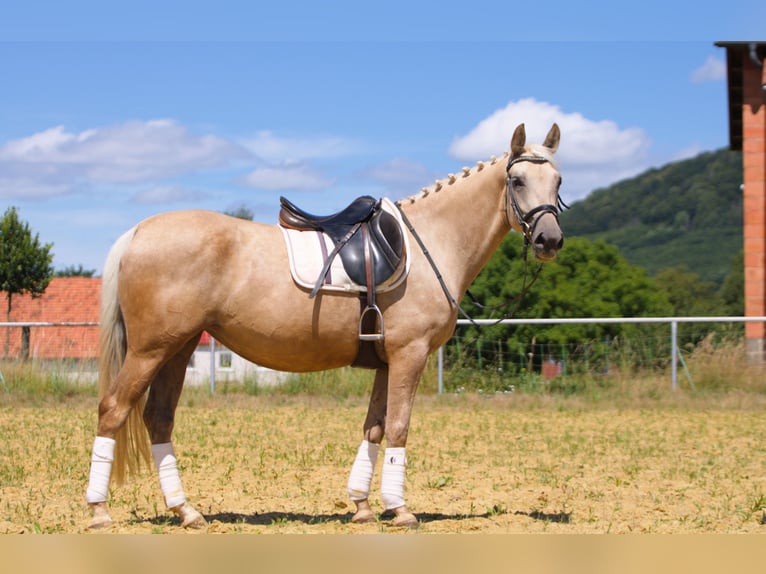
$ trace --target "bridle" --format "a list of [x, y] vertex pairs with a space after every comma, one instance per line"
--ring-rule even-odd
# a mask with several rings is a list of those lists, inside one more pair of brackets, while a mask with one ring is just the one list
[[546, 157], [521, 155], [516, 157], [511, 156], [508, 161], [506, 169], [506, 185], [505, 210], [508, 223], [512, 228], [511, 211], [513, 212], [519, 227], [525, 239], [525, 260], [528, 245], [532, 242], [532, 238], [537, 225], [544, 213], [550, 213], [558, 220], [559, 213], [569, 207], [561, 198], [557, 190], [557, 205], [542, 204], [530, 210], [526, 213], [522, 212], [513, 186], [510, 172], [513, 165], [522, 162], [529, 162], [539, 164], [550, 162]]
[[[530, 210], [525, 214], [521, 211], [513, 187], [510, 174], [511, 167], [517, 163], [524, 161], [541, 164], [551, 161], [546, 158], [537, 156], [520, 156], [509, 158], [506, 170], [506, 215], [509, 225], [513, 227], [510, 217], [511, 209], [514, 213], [525, 238], [523, 256], [524, 263], [523, 282], [521, 291], [514, 301], [509, 301], [493, 309], [505, 308], [514, 303], [512, 311], [499, 319], [497, 323], [513, 315], [520, 304], [521, 300], [538, 278], [543, 265], [538, 267], [530, 282], [527, 282], [527, 251], [536, 227], [541, 217], [546, 213], [553, 214], [558, 223], [558, 214], [564, 209], [569, 207], [561, 198], [557, 190], [557, 205], [543, 204]], [[416, 241], [433, 270], [448, 300], [463, 316], [473, 324], [478, 326], [474, 319], [464, 310], [450, 292], [436, 264], [419, 235], [401, 207], [400, 201], [395, 204], [405, 224]], [[474, 305], [483, 309], [489, 309], [478, 302], [468, 289], [466, 293]]]

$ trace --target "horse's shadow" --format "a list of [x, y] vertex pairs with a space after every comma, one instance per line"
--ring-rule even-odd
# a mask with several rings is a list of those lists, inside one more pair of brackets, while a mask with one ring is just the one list
[[551, 523], [566, 524], [571, 524], [571, 513], [564, 512], [552, 513], [547, 513], [540, 511], [533, 511], [527, 512], [521, 511], [517, 511], [513, 514], [518, 515], [527, 516], [535, 520]]
[[[352, 512], [325, 514], [314, 514], [274, 511], [259, 513], [247, 514], [232, 512], [224, 512], [203, 514], [208, 523], [219, 522], [223, 524], [259, 526], [270, 526], [293, 523], [301, 523], [309, 525], [325, 524], [329, 523], [350, 524], [353, 516]], [[416, 514], [421, 524], [444, 521], [460, 521], [472, 519], [488, 519], [492, 516], [497, 516], [497, 512], [449, 514], [424, 512]], [[519, 516], [526, 516], [534, 520], [551, 523], [569, 524], [571, 520], [571, 512], [547, 513], [539, 511], [516, 511], [512, 514]], [[157, 525], [180, 522], [177, 517], [159, 516], [143, 518], [134, 514], [131, 520], [132, 524], [145, 523]], [[378, 515], [378, 519], [381, 523], [394, 518], [394, 512], [387, 511]]]

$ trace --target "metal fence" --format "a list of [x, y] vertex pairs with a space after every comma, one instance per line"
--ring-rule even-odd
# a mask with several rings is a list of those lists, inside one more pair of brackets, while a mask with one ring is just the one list
[[[669, 324], [669, 329], [671, 376], [671, 385], [673, 390], [677, 390], [678, 382], [678, 368], [680, 361], [680, 357], [678, 341], [678, 323], [729, 323], [766, 322], [766, 316], [756, 316], [754, 317], [676, 317], [596, 318], [538, 318], [494, 320], [490, 319], [477, 319], [473, 320], [461, 319], [457, 321], [458, 326], [472, 325], [483, 326], [506, 325], [547, 325], [570, 324], [616, 324], [639, 323]], [[444, 392], [444, 346], [438, 350], [437, 382], [439, 395]]]
[[[9, 359], [34, 359], [39, 360], [62, 359], [88, 360], [97, 358], [99, 324], [95, 322], [0, 322], [0, 356]], [[678, 384], [678, 366], [683, 364], [678, 345], [678, 325], [682, 323], [740, 323], [755, 322], [766, 323], [766, 316], [754, 317], [646, 317], [626, 318], [622, 317], [596, 318], [539, 318], [495, 320], [489, 319], [477, 319], [472, 321], [461, 319], [457, 321], [458, 326], [532, 325], [595, 324], [615, 324], [642, 323], [667, 324], [670, 349], [671, 383], [672, 389], [676, 391]], [[444, 393], [444, 346], [438, 350], [437, 384], [439, 394]], [[215, 383], [211, 377], [211, 386]]]

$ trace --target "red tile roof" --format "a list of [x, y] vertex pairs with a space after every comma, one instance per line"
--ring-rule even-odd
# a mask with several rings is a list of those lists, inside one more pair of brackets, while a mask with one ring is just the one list
[[[17, 322], [98, 322], [99, 318], [101, 278], [75, 277], [60, 277], [52, 279], [45, 292], [40, 298], [33, 299], [30, 295], [15, 295], [12, 299], [12, 309], [11, 320]], [[89, 358], [98, 356], [99, 326], [49, 326], [41, 327], [31, 326], [30, 332], [29, 356], [35, 358]], [[0, 328], [0, 357], [4, 354], [7, 335], [9, 344], [8, 357], [19, 357], [21, 349], [22, 327]], [[5, 310], [7, 305], [6, 293], [0, 292], [1, 309]], [[4, 311], [0, 316], [2, 321], [8, 320]]]
[[[99, 321], [101, 283], [101, 278], [75, 277], [58, 277], [52, 279], [42, 297], [33, 299], [30, 295], [15, 295], [12, 300], [11, 322], [79, 323]], [[99, 350], [99, 326], [30, 326], [29, 357], [34, 358], [48, 359], [65, 358], [97, 358]], [[16, 358], [21, 356], [22, 327], [0, 328], [0, 358], [5, 357], [5, 343], [8, 336], [8, 358]], [[7, 307], [6, 293], [0, 291], [0, 308], [4, 311]], [[210, 335], [204, 331], [199, 345], [207, 346], [210, 342]], [[1, 312], [0, 319], [3, 323], [7, 320], [6, 312]], [[223, 346], [216, 342], [219, 349]]]

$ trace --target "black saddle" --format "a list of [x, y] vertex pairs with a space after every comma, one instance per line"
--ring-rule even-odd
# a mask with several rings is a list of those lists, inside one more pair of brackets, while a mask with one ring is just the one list
[[334, 257], [340, 254], [345, 271], [351, 280], [360, 285], [366, 285], [366, 292], [360, 293], [361, 312], [358, 331], [359, 348], [352, 366], [379, 369], [387, 366], [380, 358], [374, 343], [384, 341], [384, 326], [383, 315], [376, 303], [375, 287], [393, 276], [405, 254], [404, 237], [398, 221], [394, 216], [382, 209], [381, 202], [370, 196], [362, 196], [353, 201], [348, 207], [332, 215], [318, 216], [303, 211], [283, 197], [280, 198], [281, 206], [279, 217], [280, 224], [284, 227], [301, 230], [313, 230], [326, 233], [336, 245], [327, 258], [309, 297], [313, 298], [324, 283]]
[[404, 241], [401, 229], [395, 217], [382, 209], [380, 201], [370, 196], [363, 196], [354, 200], [349, 206], [334, 214], [326, 216], [318, 216], [305, 212], [283, 197], [280, 198], [281, 206], [279, 221], [283, 227], [301, 230], [316, 230], [327, 234], [335, 244], [335, 248], [329, 257], [313, 291], [311, 297], [315, 296], [324, 281], [334, 256], [339, 253], [345, 269], [350, 279], [359, 285], [367, 285], [368, 291], [391, 277], [397, 269], [404, 254]]

